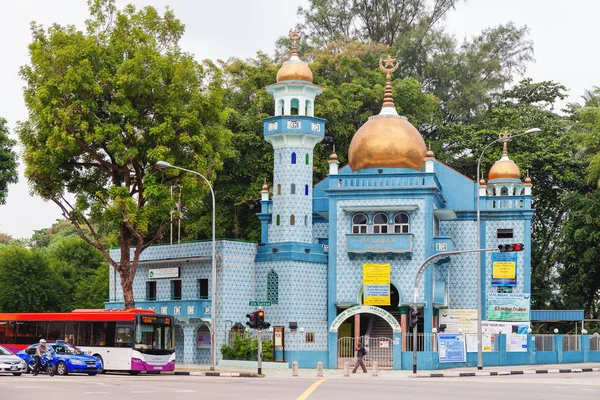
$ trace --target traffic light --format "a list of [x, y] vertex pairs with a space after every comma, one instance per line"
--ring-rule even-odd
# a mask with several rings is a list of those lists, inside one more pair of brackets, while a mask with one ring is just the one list
[[246, 323], [247, 326], [251, 329], [257, 329], [258, 325], [257, 324], [256, 311], [246, 315], [246, 318], [248, 318], [248, 320]]
[[414, 328], [418, 323], [419, 319], [419, 311], [416, 309], [412, 309], [410, 313], [410, 323], [409, 321], [410, 328]]
[[524, 251], [524, 244], [522, 243], [514, 243], [510, 244], [502, 244], [498, 246], [499, 251], [502, 252]]
[[257, 323], [257, 329], [264, 330], [262, 329], [266, 329], [271, 326], [270, 325], [270, 324], [265, 322], [264, 318], [265, 316], [265, 312], [262, 310], [258, 310], [257, 312], [256, 310], [257, 319], [256, 317]]

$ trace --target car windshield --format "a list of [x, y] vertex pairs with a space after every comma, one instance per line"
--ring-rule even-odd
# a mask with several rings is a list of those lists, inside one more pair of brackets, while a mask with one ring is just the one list
[[84, 354], [79, 349], [73, 346], [61, 345], [55, 345], [54, 344], [53, 349], [56, 354], [75, 355], [79, 355]]
[[0, 346], [0, 355], [12, 355], [12, 353], [3, 347]]

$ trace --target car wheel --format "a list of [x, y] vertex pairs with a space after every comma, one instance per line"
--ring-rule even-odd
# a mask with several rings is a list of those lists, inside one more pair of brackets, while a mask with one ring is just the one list
[[59, 375], [66, 375], [68, 374], [68, 370], [66, 364], [62, 361], [61, 361], [57, 363], [56, 368], [56, 373]]
[[23, 374], [19, 372], [20, 373], [13, 373], [14, 376], [20, 376]]
[[130, 374], [133, 375], [139, 375], [140, 373], [140, 371], [135, 371], [134, 370], [130, 371]]
[[105, 374], [106, 373], [106, 369], [104, 368], [104, 364], [105, 365], [102, 357], [98, 354], [94, 354], [93, 357], [95, 357], [99, 359], [103, 367], [101, 371], [100, 372], [101, 374]]
[[88, 375], [90, 376], [94, 376], [98, 373], [94, 372], [88, 372]]

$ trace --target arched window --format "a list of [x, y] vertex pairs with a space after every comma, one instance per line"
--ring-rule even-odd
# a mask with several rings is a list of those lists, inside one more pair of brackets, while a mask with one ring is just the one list
[[388, 232], [388, 219], [387, 215], [382, 213], [379, 213], [374, 216], [373, 223], [373, 233], [378, 234], [384, 234]]
[[367, 233], [367, 218], [365, 214], [359, 213], [360, 214], [355, 214], [353, 217], [352, 224], [353, 222], [352, 229], [352, 233], [355, 234], [362, 234]]
[[307, 226], [308, 226], [308, 215], [305, 215], [304, 220], [304, 225]]
[[284, 101], [282, 98], [279, 102], [279, 106], [278, 106], [276, 111], [276, 115], [284, 115]]
[[278, 304], [278, 277], [277, 273], [272, 269], [267, 276], [267, 301], [269, 301], [273, 304]]
[[508, 194], [508, 188], [506, 187], [502, 187], [500, 193], [501, 196], [508, 196], [509, 192]]
[[291, 100], [291, 109], [290, 111], [291, 115], [299, 115], [299, 100], [295, 98]]
[[196, 336], [196, 348], [210, 348], [211, 344], [210, 341], [211, 333], [210, 335], [210, 330], [207, 325], [202, 325], [197, 329]]
[[394, 233], [408, 233], [410, 225], [409, 224], [409, 218], [407, 214], [405, 213], [397, 213], [394, 217]]
[[296, 187], [294, 183], [292, 183], [290, 187], [290, 194], [295, 194], [296, 188]]
[[305, 164], [308, 165], [309, 165], [309, 160], [310, 158], [308, 152], [305, 156]]
[[305, 185], [304, 191], [306, 196], [310, 195], [309, 194], [309, 186], [307, 185]]
[[276, 215], [276, 225], [279, 226], [280, 224], [280, 215]]
[[292, 215], [290, 215], [290, 225], [295, 225], [295, 217], [292, 213]]
[[296, 164], [296, 153], [294, 152], [292, 152], [291, 157], [291, 164]]
[[281, 195], [281, 184], [278, 184], [277, 187], [277, 195]]

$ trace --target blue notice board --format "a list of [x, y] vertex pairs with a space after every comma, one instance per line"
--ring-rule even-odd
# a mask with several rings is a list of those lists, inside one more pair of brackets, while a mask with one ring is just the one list
[[438, 355], [440, 363], [457, 362], [466, 362], [466, 355], [465, 336], [462, 334], [438, 334]]

